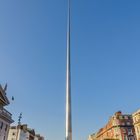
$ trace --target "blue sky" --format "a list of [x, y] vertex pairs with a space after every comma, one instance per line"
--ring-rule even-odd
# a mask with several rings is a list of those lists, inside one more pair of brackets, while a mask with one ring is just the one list
[[[114, 112], [121, 110], [125, 113], [131, 113], [137, 110], [140, 106], [139, 100], [140, 96], [140, 21], [140, 0], [72, 0], [72, 40], [71, 44], [72, 74], [72, 97], [73, 131], [73, 139], [82, 140], [87, 139], [88, 135], [96, 131], [103, 126]], [[0, 81], [2, 85], [8, 82], [8, 89], [7, 93], [9, 98], [15, 96], [15, 101], [8, 107], [9, 111], [13, 113], [13, 117], [16, 123], [20, 112], [24, 112], [22, 122], [27, 123], [38, 132], [45, 136], [48, 140], [61, 139], [65, 139], [65, 88], [66, 54], [66, 39], [67, 5], [67, 0], [0, 0], [0, 62], [1, 66], [0, 71]]]

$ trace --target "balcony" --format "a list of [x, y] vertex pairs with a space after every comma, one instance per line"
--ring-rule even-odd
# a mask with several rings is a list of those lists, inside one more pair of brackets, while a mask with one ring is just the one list
[[8, 122], [9, 120], [11, 124], [13, 122], [12, 118], [12, 114], [5, 109], [4, 108], [0, 108], [0, 116], [1, 116], [8, 120]]

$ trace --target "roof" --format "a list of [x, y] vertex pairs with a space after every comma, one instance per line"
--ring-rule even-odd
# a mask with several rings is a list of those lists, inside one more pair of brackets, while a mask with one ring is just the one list
[[4, 88], [0, 85], [0, 104], [2, 104], [4, 106], [9, 104], [10, 103], [6, 95], [6, 89], [2, 89]]

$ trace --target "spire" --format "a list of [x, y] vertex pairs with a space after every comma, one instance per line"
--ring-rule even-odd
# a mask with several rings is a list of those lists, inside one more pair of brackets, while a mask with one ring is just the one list
[[71, 73], [70, 69], [71, 71], [70, 66], [70, 0], [68, 0], [68, 16], [67, 31], [67, 63], [66, 78], [66, 140], [72, 140], [72, 124], [71, 109]]

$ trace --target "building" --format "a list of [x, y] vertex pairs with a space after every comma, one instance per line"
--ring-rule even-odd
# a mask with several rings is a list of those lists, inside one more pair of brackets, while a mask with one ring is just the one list
[[28, 136], [26, 132], [27, 132], [27, 125], [24, 125], [20, 126], [11, 126], [9, 131], [8, 140], [26, 140], [26, 139]]
[[97, 133], [96, 135], [96, 133], [92, 133], [94, 134], [89, 135], [88, 140], [96, 140]]
[[35, 135], [35, 140], [44, 140], [44, 137], [43, 137], [38, 134]]
[[96, 135], [91, 135], [90, 140], [106, 140], [104, 139], [109, 140], [134, 140], [136, 139], [135, 134], [135, 128], [134, 130], [132, 115], [124, 114], [123, 115], [121, 111], [117, 112], [109, 119], [109, 120], [107, 124], [96, 133]]
[[35, 130], [30, 128], [28, 128], [28, 127], [25, 123], [24, 125], [12, 126], [11, 126], [9, 131], [8, 140], [44, 140], [44, 138], [42, 136], [38, 135], [35, 134]]
[[139, 110], [132, 114], [134, 127], [135, 129], [136, 136], [137, 140], [140, 140], [140, 108]]
[[5, 106], [9, 105], [10, 103], [6, 95], [7, 84], [4, 89], [0, 84], [0, 140], [7, 140], [7, 138], [9, 130], [10, 124], [13, 123], [12, 116], [12, 114], [5, 109]]

